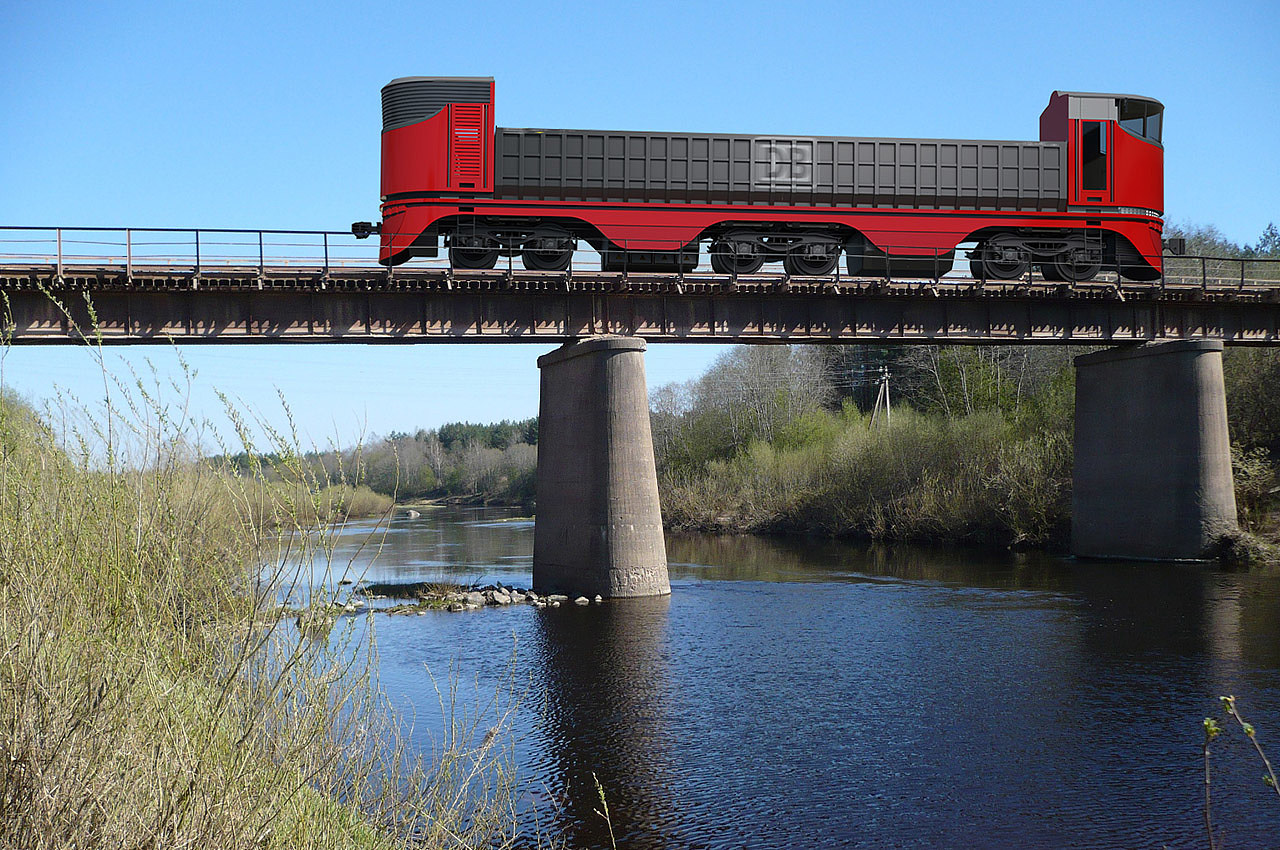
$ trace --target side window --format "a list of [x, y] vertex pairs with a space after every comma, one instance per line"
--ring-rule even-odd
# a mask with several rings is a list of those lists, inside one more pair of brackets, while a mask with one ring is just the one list
[[1096, 121], [1084, 121], [1082, 125], [1082, 190], [1105, 190], [1107, 186], [1107, 159], [1106, 130], [1104, 122]]
[[1153, 102], [1134, 99], [1117, 99], [1118, 120], [1123, 129], [1133, 134], [1157, 143], [1161, 141], [1162, 108]]
[[1146, 137], [1158, 143], [1161, 143], [1162, 127], [1162, 112], [1156, 111], [1146, 117]]

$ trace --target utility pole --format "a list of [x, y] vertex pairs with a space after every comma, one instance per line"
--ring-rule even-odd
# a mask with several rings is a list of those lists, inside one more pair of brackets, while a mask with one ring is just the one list
[[889, 384], [890, 380], [890, 373], [887, 366], [882, 366], [880, 370], [878, 391], [871, 418], [871, 426], [875, 426], [879, 412], [883, 406], [885, 413], [886, 426], [891, 428], [891, 405]]

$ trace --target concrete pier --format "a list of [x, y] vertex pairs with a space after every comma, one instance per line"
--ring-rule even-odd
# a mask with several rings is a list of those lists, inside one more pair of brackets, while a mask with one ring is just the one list
[[628, 337], [603, 337], [569, 344], [538, 359], [541, 381], [533, 580], [538, 592], [611, 597], [655, 596], [670, 593], [653, 449], [643, 357], [645, 341]]
[[1072, 543], [1074, 554], [1089, 557], [1171, 560], [1200, 558], [1217, 535], [1237, 529], [1220, 341], [1175, 341], [1102, 351], [1076, 357], [1075, 433]]

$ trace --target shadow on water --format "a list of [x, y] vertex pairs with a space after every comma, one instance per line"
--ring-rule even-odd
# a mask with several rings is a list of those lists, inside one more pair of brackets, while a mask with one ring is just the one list
[[670, 597], [612, 601], [598, 606], [546, 609], [538, 613], [534, 664], [544, 673], [547, 686], [545, 728], [547, 762], [538, 770], [551, 787], [559, 790], [563, 807], [557, 824], [568, 835], [570, 846], [609, 846], [609, 826], [601, 815], [595, 780], [600, 781], [609, 807], [614, 834], [623, 847], [640, 839], [643, 846], [672, 846], [662, 827], [678, 818], [670, 791], [671, 740], [665, 726], [670, 697], [665, 655]]

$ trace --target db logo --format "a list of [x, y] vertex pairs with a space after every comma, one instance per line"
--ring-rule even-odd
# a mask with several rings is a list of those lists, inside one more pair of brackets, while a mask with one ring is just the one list
[[762, 184], [811, 185], [813, 181], [813, 146], [810, 142], [795, 143], [761, 139], [756, 141], [755, 158], [755, 183]]

